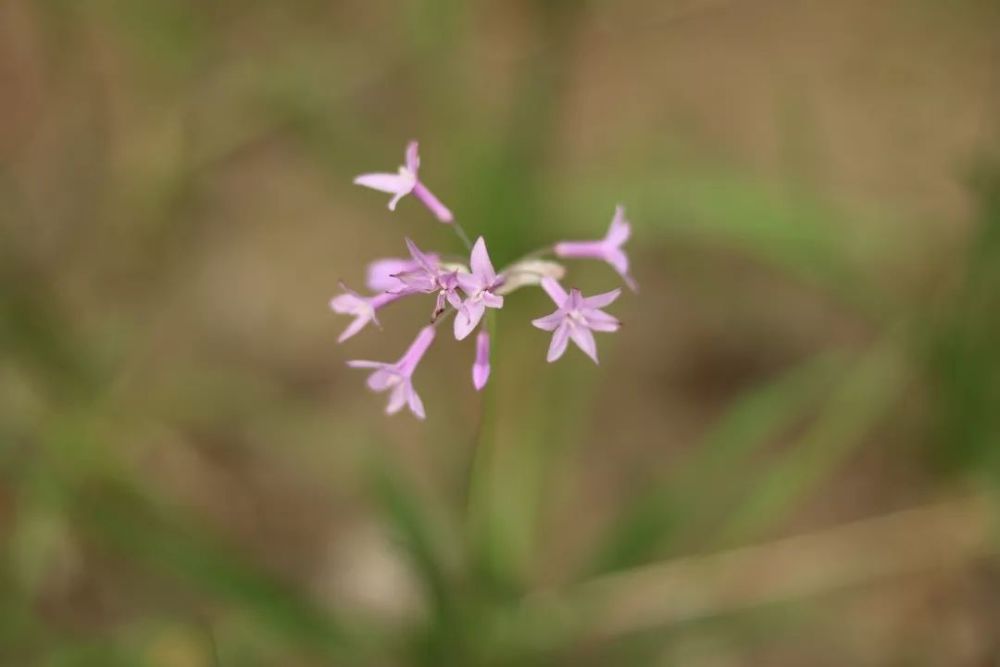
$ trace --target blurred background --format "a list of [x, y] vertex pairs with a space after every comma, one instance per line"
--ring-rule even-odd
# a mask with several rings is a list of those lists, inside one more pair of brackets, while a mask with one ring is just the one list
[[[1000, 459], [1000, 8], [992, 1], [593, 0], [285, 0], [5, 0], [0, 12], [0, 665], [225, 665], [1000, 665], [1000, 579], [997, 499]], [[545, 243], [603, 235], [617, 202], [626, 204], [635, 229], [629, 248], [640, 290], [608, 308], [626, 323], [618, 334], [599, 336], [600, 367], [572, 348], [558, 365], [543, 363], [549, 337], [529, 324], [552, 307], [539, 289], [514, 293], [497, 320], [492, 385], [480, 396], [468, 386], [473, 344], [440, 337], [415, 375], [429, 418], [389, 417], [347, 358], [395, 359], [425, 320], [430, 302], [402, 303], [384, 312], [383, 325], [338, 346], [346, 321], [326, 308], [341, 279], [360, 288], [367, 260], [403, 253], [403, 235], [447, 254], [463, 248], [410, 197], [391, 215], [383, 196], [350, 184], [358, 172], [394, 170], [409, 139], [421, 140], [422, 177], [474, 235], [485, 234], [498, 267]], [[620, 285], [607, 266], [572, 264], [571, 282], [592, 293]]]

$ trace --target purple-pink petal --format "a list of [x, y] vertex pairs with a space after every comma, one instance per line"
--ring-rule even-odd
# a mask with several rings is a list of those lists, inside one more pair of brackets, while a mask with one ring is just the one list
[[399, 412], [406, 403], [408, 398], [406, 389], [408, 382], [401, 381], [392, 387], [388, 403], [386, 409], [386, 413], [391, 415]]
[[574, 343], [596, 363], [598, 362], [596, 343], [590, 329], [583, 326], [571, 326], [569, 329], [569, 334]]
[[406, 382], [404, 385], [405, 389], [404, 389], [409, 407], [412, 414], [419, 419], [422, 420], [426, 418], [424, 407], [422, 401], [411, 382]]
[[414, 269], [414, 261], [400, 258], [385, 258], [372, 261], [368, 265], [366, 271], [366, 287], [375, 292], [385, 292], [400, 287], [400, 282], [394, 275]]
[[468, 336], [478, 325], [484, 315], [485, 307], [482, 301], [468, 299], [463, 304], [458, 313], [456, 313], [454, 325], [454, 333], [457, 340], [462, 340]]
[[549, 349], [547, 355], [547, 361], [551, 363], [559, 359], [565, 351], [569, 340], [569, 325], [564, 322], [556, 328], [553, 334]]
[[594, 331], [605, 332], [614, 332], [619, 329], [620, 323], [618, 319], [602, 311], [594, 309], [588, 309], [583, 312], [583, 316], [587, 326]]
[[546, 331], [553, 331], [565, 320], [566, 316], [565, 312], [561, 310], [557, 310], [556, 312], [544, 317], [532, 320], [533, 326]]
[[406, 194], [412, 187], [412, 182], [400, 174], [384, 173], [370, 173], [361, 175], [355, 178], [353, 183], [359, 185], [383, 192], [395, 194]]
[[562, 307], [566, 301], [568, 295], [555, 278], [546, 277], [541, 280], [541, 286], [543, 289], [556, 304], [557, 306]]
[[625, 243], [629, 238], [631, 234], [631, 225], [625, 217], [625, 210], [623, 205], [617, 205], [614, 216], [604, 240], [607, 245], [614, 247], [619, 247]]
[[420, 165], [419, 146], [417, 141], [412, 141], [408, 143], [405, 154], [405, 167], [416, 177], [418, 173]]
[[492, 286], [496, 279], [495, 271], [487, 251], [484, 239], [480, 236], [475, 243], [472, 249], [470, 259], [470, 267], [473, 273], [481, 282], [484, 287]]
[[621, 295], [621, 289], [615, 289], [607, 292], [584, 298], [582, 303], [584, 308], [589, 309], [597, 309], [605, 307], [611, 304]]
[[504, 297], [492, 293], [492, 292], [487, 291], [483, 293], [482, 298], [483, 304], [487, 307], [497, 309], [502, 308], [504, 304]]

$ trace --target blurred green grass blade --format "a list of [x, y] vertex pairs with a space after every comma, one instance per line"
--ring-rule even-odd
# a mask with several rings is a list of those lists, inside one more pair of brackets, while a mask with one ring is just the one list
[[819, 389], [827, 385], [840, 356], [828, 354], [812, 359], [784, 374], [772, 382], [749, 393], [739, 400], [693, 450], [688, 458], [636, 499], [614, 523], [589, 570], [593, 574], [611, 571], [638, 565], [662, 554], [690, 524], [698, 524], [721, 510], [718, 503], [711, 500], [719, 495], [727, 496], [726, 489], [733, 470], [742, 470], [752, 455], [799, 420], [807, 406], [817, 399]]
[[251, 613], [266, 627], [279, 633], [298, 646], [331, 658], [356, 655], [355, 633], [310, 599], [262, 568], [247, 561], [236, 551], [196, 528], [199, 522], [180, 513], [167, 514], [137, 490], [120, 479], [91, 480], [70, 492], [68, 508], [77, 526], [87, 534], [127, 556], [132, 560], [175, 577], [198, 590]]
[[940, 466], [948, 471], [980, 469], [1000, 476], [1000, 347], [997, 343], [1000, 338], [1000, 161], [981, 166], [973, 184], [978, 207], [977, 224], [966, 253], [965, 271], [957, 290], [950, 294], [941, 311], [925, 322], [931, 334], [927, 361], [934, 385], [935, 406], [937, 410], [933, 457]]
[[390, 463], [384, 454], [376, 454], [370, 464], [369, 472], [373, 494], [379, 505], [383, 517], [398, 545], [403, 549], [416, 575], [422, 582], [432, 606], [439, 616], [448, 616], [454, 603], [452, 582], [449, 573], [452, 567], [444, 526], [437, 524], [428, 507], [428, 501], [420, 496], [397, 467]]
[[813, 423], [780, 459], [770, 466], [764, 476], [735, 508], [718, 534], [717, 542], [727, 545], [748, 539], [785, 518], [811, 493], [817, 492], [852, 452], [864, 443], [875, 423], [885, 415], [901, 391], [905, 376], [895, 349], [899, 341], [891, 336], [874, 346], [838, 384]]

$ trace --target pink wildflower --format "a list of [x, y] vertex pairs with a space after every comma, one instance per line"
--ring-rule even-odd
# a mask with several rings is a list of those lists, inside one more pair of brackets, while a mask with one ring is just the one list
[[431, 320], [435, 320], [444, 311], [446, 301], [457, 308], [462, 304], [457, 292], [459, 284], [457, 277], [458, 271], [447, 271], [441, 265], [436, 255], [425, 253], [418, 248], [414, 242], [407, 238], [406, 243], [412, 258], [412, 269], [394, 275], [401, 285], [395, 291], [401, 294], [424, 293], [431, 293], [438, 292], [435, 309]]
[[435, 327], [427, 326], [422, 329], [399, 361], [395, 363], [387, 363], [361, 360], [347, 361], [349, 367], [375, 369], [366, 382], [369, 388], [377, 392], [390, 392], [386, 413], [394, 414], [407, 405], [412, 413], [419, 419], [425, 419], [424, 405], [412, 384], [412, 376], [419, 362], [435, 338]]
[[392, 194], [388, 207], [391, 211], [395, 210], [397, 204], [401, 198], [411, 193], [421, 201], [441, 222], [451, 223], [454, 217], [451, 211], [421, 183], [418, 177], [420, 162], [417, 141], [411, 141], [407, 147], [405, 155], [405, 165], [400, 166], [396, 174], [379, 172], [360, 175], [353, 180], [355, 184]]
[[568, 295], [555, 279], [545, 278], [540, 283], [559, 308], [555, 312], [545, 317], [533, 320], [532, 324], [541, 330], [554, 332], [547, 356], [547, 361], [554, 362], [562, 356], [566, 349], [570, 339], [597, 364], [598, 360], [596, 345], [592, 331], [613, 332], [619, 328], [620, 322], [615, 318], [599, 309], [613, 303], [621, 293], [619, 289], [586, 298], [575, 288], [570, 290]]
[[638, 285], [628, 272], [629, 264], [628, 258], [622, 248], [630, 236], [631, 228], [629, 221], [625, 217], [625, 210], [622, 205], [618, 205], [606, 236], [602, 240], [590, 241], [568, 241], [557, 243], [554, 247], [555, 254], [562, 258], [584, 258], [599, 259], [608, 263], [616, 270], [632, 291], [638, 291]]
[[503, 282], [497, 275], [491, 262], [483, 238], [479, 237], [472, 249], [470, 259], [471, 273], [457, 273], [458, 284], [468, 297], [462, 302], [455, 317], [454, 328], [456, 339], [461, 340], [468, 336], [480, 322], [485, 312], [486, 307], [498, 309], [503, 307], [504, 298], [494, 292]]

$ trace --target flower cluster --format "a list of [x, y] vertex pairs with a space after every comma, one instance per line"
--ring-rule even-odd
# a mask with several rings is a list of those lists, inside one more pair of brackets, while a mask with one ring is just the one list
[[436, 295], [429, 325], [423, 327], [400, 359], [393, 363], [358, 360], [348, 362], [349, 367], [373, 370], [366, 383], [375, 392], [390, 392], [387, 413], [394, 414], [406, 406], [419, 419], [425, 418], [424, 406], [412, 383], [413, 373], [434, 340], [438, 326], [453, 316], [453, 334], [458, 341], [466, 338], [478, 329], [471, 379], [476, 390], [483, 390], [490, 376], [490, 336], [483, 322], [487, 309], [502, 309], [506, 295], [524, 286], [540, 286], [553, 301], [557, 310], [532, 322], [536, 328], [553, 333], [546, 358], [550, 363], [562, 357], [570, 340], [595, 362], [599, 361], [593, 332], [616, 332], [621, 322], [602, 310], [619, 298], [619, 289], [585, 298], [577, 288], [566, 290], [559, 282], [566, 272], [564, 266], [545, 257], [595, 259], [607, 262], [633, 291], [637, 290], [623, 246], [631, 234], [623, 206], [617, 206], [608, 233], [600, 240], [560, 242], [530, 254], [499, 271], [494, 268], [484, 239], [480, 236], [472, 244], [450, 210], [418, 179], [420, 160], [416, 141], [407, 146], [404, 165], [395, 173], [368, 173], [357, 177], [354, 183], [393, 195], [387, 207], [394, 211], [400, 199], [412, 193], [440, 222], [450, 225], [469, 250], [468, 262], [447, 260], [443, 255], [422, 251], [411, 239], [404, 239], [410, 257], [379, 259], [368, 265], [366, 283], [370, 295], [362, 295], [341, 283], [342, 292], [329, 301], [333, 312], [354, 317], [338, 339], [342, 343], [372, 323], [379, 327], [378, 311], [395, 301], [417, 294]]

